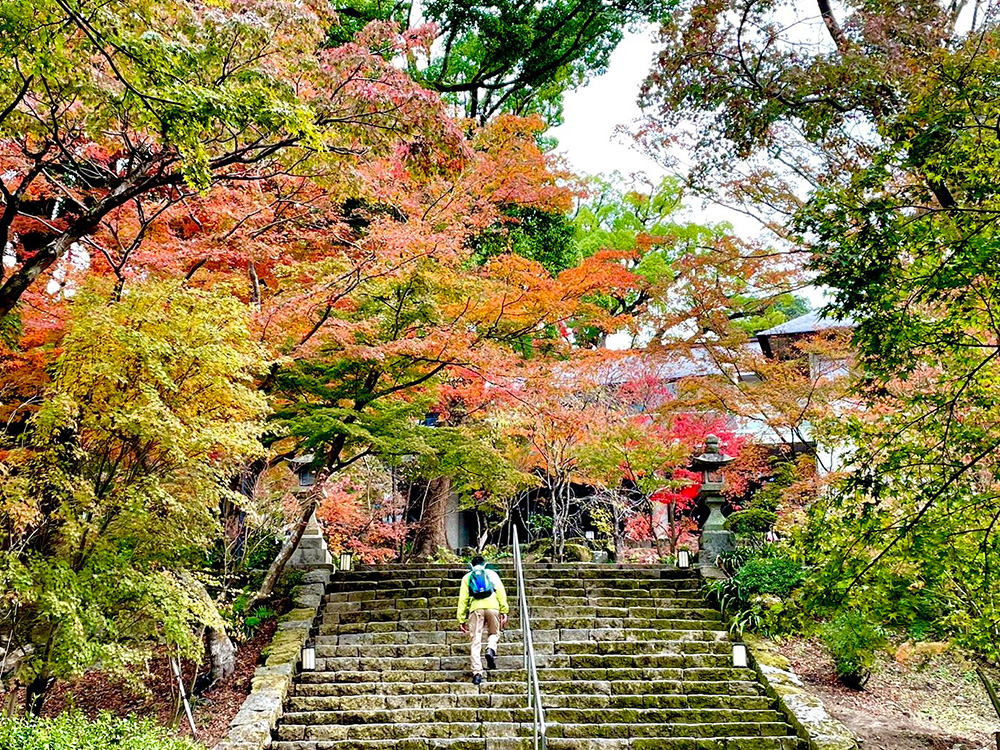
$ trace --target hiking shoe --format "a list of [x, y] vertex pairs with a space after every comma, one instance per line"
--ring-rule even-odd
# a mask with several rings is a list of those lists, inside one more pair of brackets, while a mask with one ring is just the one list
[[483, 680], [483, 676], [480, 674], [475, 674], [472, 681], [474, 685], [481, 685], [481, 684]]
[[491, 670], [496, 670], [496, 652], [492, 649], [487, 649], [485, 656], [488, 669]]

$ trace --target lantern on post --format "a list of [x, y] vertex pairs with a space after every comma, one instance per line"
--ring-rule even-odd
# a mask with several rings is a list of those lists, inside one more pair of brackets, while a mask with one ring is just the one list
[[677, 568], [682, 569], [690, 568], [690, 552], [686, 549], [680, 549], [677, 553]]
[[724, 528], [725, 519], [722, 513], [722, 507], [725, 502], [722, 493], [724, 479], [722, 471], [734, 458], [721, 453], [720, 442], [716, 435], [707, 435], [704, 453], [694, 458], [692, 462], [693, 468], [701, 473], [702, 482], [699, 494], [709, 508], [709, 516], [704, 525], [700, 543], [702, 563], [714, 564], [721, 552], [734, 550], [735, 546], [733, 534]]
[[732, 648], [733, 668], [745, 668], [748, 666], [747, 651], [746, 646], [741, 643], [734, 643]]
[[315, 646], [310, 640], [303, 646], [301, 654], [302, 670], [305, 671], [313, 671], [316, 667], [316, 653]]
[[352, 570], [353, 552], [350, 550], [343, 550], [340, 555], [340, 572], [348, 572]]

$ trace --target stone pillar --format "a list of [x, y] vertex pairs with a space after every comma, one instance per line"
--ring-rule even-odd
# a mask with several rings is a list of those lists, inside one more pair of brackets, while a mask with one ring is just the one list
[[333, 560], [329, 552], [326, 541], [314, 513], [312, 514], [298, 546], [287, 565], [292, 568], [308, 568], [332, 564]]
[[709, 495], [704, 498], [711, 512], [704, 526], [701, 537], [699, 562], [703, 565], [715, 565], [718, 555], [725, 551], [731, 551], [735, 549], [735, 539], [733, 533], [724, 529], [725, 519], [721, 511], [725, 500], [719, 495]]

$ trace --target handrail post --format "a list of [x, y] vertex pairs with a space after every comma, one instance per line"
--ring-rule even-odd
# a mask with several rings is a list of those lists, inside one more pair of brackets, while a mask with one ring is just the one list
[[546, 723], [533, 644], [533, 636], [531, 631], [529, 610], [527, 602], [523, 566], [519, 542], [519, 537], [516, 527], [512, 527], [514, 567], [518, 593], [518, 609], [521, 623], [527, 686], [526, 687], [528, 706], [533, 712], [533, 740], [534, 750], [546, 750]]

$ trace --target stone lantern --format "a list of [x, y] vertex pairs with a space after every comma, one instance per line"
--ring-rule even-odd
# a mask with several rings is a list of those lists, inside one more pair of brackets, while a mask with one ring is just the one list
[[721, 453], [719, 438], [714, 435], [708, 435], [706, 440], [704, 453], [693, 458], [692, 467], [701, 473], [702, 482], [699, 494], [709, 508], [710, 514], [703, 528], [700, 544], [701, 556], [701, 563], [714, 564], [720, 552], [735, 550], [734, 534], [724, 529], [725, 518], [722, 513], [722, 507], [725, 501], [722, 495], [723, 481], [722, 469], [735, 459]]

